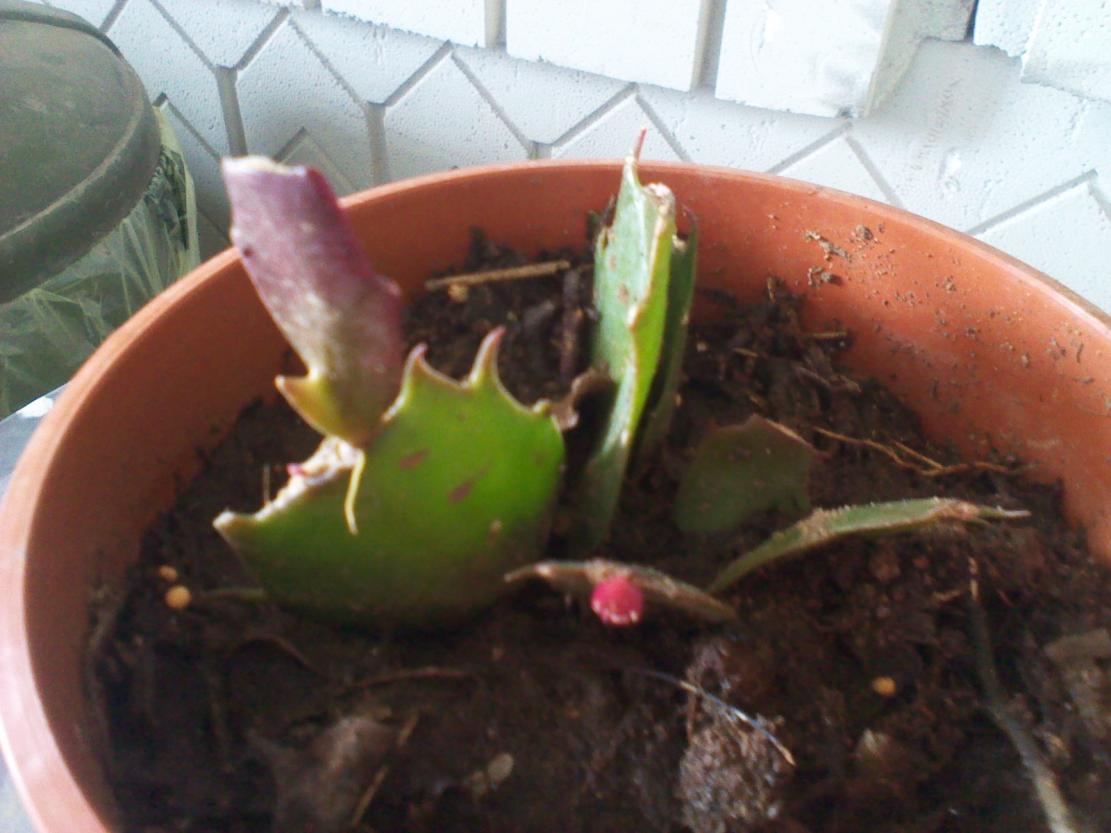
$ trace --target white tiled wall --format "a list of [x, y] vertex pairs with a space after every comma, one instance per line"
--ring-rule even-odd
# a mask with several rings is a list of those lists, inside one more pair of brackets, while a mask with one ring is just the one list
[[[344, 192], [415, 174], [487, 162], [549, 157], [622, 156], [641, 125], [651, 127], [645, 155], [776, 172], [888, 201], [980, 237], [1030, 262], [1111, 311], [1111, 103], [1106, 102], [1111, 61], [1111, 12], [1105, 0], [980, 0], [972, 21], [972, 0], [835, 0], [820, 5], [792, 0], [593, 0], [589, 3], [521, 0], [42, 0], [81, 14], [108, 32], [141, 75], [153, 100], [176, 127], [197, 182], [206, 251], [226, 246], [227, 206], [218, 177], [218, 156], [251, 151], [320, 166]], [[624, 13], [602, 28], [597, 11], [604, 6]], [[820, 37], [812, 37], [815, 7], [821, 10]], [[606, 59], [591, 45], [605, 33]], [[811, 27], [799, 24], [808, 8]]]

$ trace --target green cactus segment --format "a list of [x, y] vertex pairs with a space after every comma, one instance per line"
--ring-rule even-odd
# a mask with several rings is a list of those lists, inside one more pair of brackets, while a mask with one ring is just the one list
[[505, 576], [505, 581], [511, 585], [538, 579], [544, 580], [556, 591], [572, 596], [585, 603], [589, 601], [594, 588], [604, 581], [617, 577], [626, 578], [642, 592], [649, 611], [663, 609], [681, 613], [696, 620], [713, 623], [721, 623], [737, 618], [733, 608], [696, 587], [650, 567], [601, 559], [583, 561], [543, 561], [514, 570]]
[[660, 365], [649, 396], [637, 451], [638, 457], [642, 459], [661, 443], [667, 435], [677, 403], [677, 392], [679, 388], [697, 266], [697, 231], [695, 227], [685, 241], [675, 240], [672, 248], [668, 289], [668, 301]]
[[278, 377], [278, 388], [307, 422], [323, 434], [337, 436], [361, 447], [369, 440], [381, 416], [397, 394], [404, 357], [400, 293], [395, 283], [375, 273], [358, 243], [325, 178], [314, 169], [283, 167], [258, 156], [223, 161], [223, 174], [234, 217], [231, 234], [259, 296], [308, 369], [308, 376], [298, 378]]
[[755, 569], [776, 560], [795, 557], [834, 541], [853, 535], [882, 535], [900, 533], [947, 522], [970, 522], [1029, 518], [1029, 512], [1022, 510], [1008, 510], [974, 504], [954, 499], [926, 498], [846, 507], [834, 510], [817, 510], [807, 518], [773, 535], [762, 544], [734, 561], [721, 572], [708, 589], [712, 594], [721, 592]]
[[662, 185], [642, 186], [638, 180], [636, 157], [626, 159], [613, 224], [600, 232], [595, 251], [594, 303], [599, 315], [593, 346], [593, 366], [613, 378], [617, 386], [611, 409], [599, 441], [585, 467], [579, 491], [578, 513], [571, 540], [579, 551], [590, 551], [606, 537], [617, 503], [620, 490], [643, 410], [661, 357], [668, 298], [668, 287], [675, 222], [674, 196]]
[[789, 428], [754, 414], [742, 424], [717, 428], [703, 437], [680, 483], [674, 508], [676, 524], [683, 532], [718, 533], [734, 531], [755, 514], [772, 509], [797, 517], [809, 512], [808, 487], [810, 468], [818, 451]]
[[[279, 602], [328, 620], [356, 624], [431, 626], [461, 619], [492, 601], [503, 589], [502, 576], [509, 569], [537, 558], [546, 543], [565, 453], [561, 432], [543, 404], [527, 410], [502, 388], [495, 369], [500, 329], [483, 341], [470, 376], [461, 384], [437, 373], [425, 363], [422, 347], [413, 350], [404, 370], [401, 391], [370, 446], [364, 452], [329, 439], [274, 500], [253, 516], [224, 513], [216, 522], [217, 529], [244, 556], [267, 591]], [[350, 531], [344, 508], [349, 497], [356, 533]]]

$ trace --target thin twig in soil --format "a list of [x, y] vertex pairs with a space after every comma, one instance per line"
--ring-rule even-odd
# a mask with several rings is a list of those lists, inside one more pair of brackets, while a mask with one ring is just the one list
[[473, 286], [493, 282], [524, 279], [555, 275], [571, 267], [571, 261], [561, 259], [519, 266], [450, 275], [427, 280], [425, 285], [429, 292], [454, 286]]
[[265, 604], [273, 601], [268, 593], [262, 587], [224, 587], [210, 590], [199, 591], [193, 595], [193, 604], [226, 600], [242, 602], [252, 604]]
[[247, 646], [260, 643], [274, 646], [297, 662], [301, 666], [319, 676], [327, 678], [329, 676], [304, 656], [304, 654], [291, 643], [276, 634], [259, 633], [247, 636], [234, 645], [228, 653], [229, 659]]
[[1035, 741], [1023, 723], [1007, 709], [1006, 697], [995, 667], [986, 615], [979, 598], [978, 568], [975, 561], [970, 561], [970, 588], [968, 603], [977, 670], [984, 698], [984, 705], [990, 716], [1015, 747], [1034, 785], [1036, 794], [1052, 833], [1078, 833], [1070, 811], [1060, 790], [1053, 772], [1042, 756]]
[[390, 765], [382, 765], [376, 772], [367, 788], [361, 797], [351, 817], [349, 824], [349, 828], [355, 828], [369, 809], [373, 801], [390, 771]]
[[103, 658], [126, 601], [126, 594], [115, 585], [103, 584], [95, 589], [92, 604], [94, 623], [83, 658], [83, 671], [90, 704], [95, 742], [94, 746], [107, 772], [111, 774], [114, 768], [114, 757], [109, 755], [111, 732], [109, 722], [107, 694], [96, 667]]
[[704, 698], [723, 710], [737, 718], [765, 737], [780, 754], [789, 765], [796, 766], [796, 761], [791, 753], [766, 726], [763, 720], [752, 716], [740, 708], [730, 704], [701, 687], [666, 673], [653, 670], [634, 667], [623, 667], [622, 670], [669, 683], [693, 695]]
[[795, 372], [833, 392], [842, 391], [854, 394], [860, 394], [862, 389], [858, 382], [837, 373], [828, 378], [801, 364], [794, 364]]
[[813, 341], [839, 341], [847, 339], [849, 335], [848, 331], [829, 331], [827, 332], [805, 332], [801, 334], [802, 338]]
[[[898, 449], [871, 439], [852, 437], [818, 426], [812, 427], [816, 433], [847, 445], [869, 448], [886, 456], [899, 467], [915, 472], [924, 477], [932, 479], [972, 471], [988, 471], [1008, 475], [1016, 474], [1017, 470], [1000, 464], [983, 461], [964, 462], [950, 465], [944, 465], [898, 441], [893, 443]], [[904, 454], [915, 459], [909, 461]]]
[[564, 276], [562, 294], [563, 312], [561, 326], [560, 351], [560, 366], [559, 371], [561, 383], [565, 386], [570, 384], [574, 376], [579, 354], [579, 331], [582, 323], [583, 313], [578, 304], [580, 278], [580, 272], [576, 269], [569, 269]]
[[477, 676], [475, 672], [462, 669], [457, 669], [431, 666], [417, 668], [403, 669], [374, 676], [354, 683], [352, 687], [361, 688], [367, 688], [399, 682], [422, 679], [443, 679], [448, 680], [471, 679]]
[[[208, 700], [210, 729], [215, 742], [222, 768], [226, 773], [231, 771], [235, 768], [232, 759], [232, 740], [227, 718], [223, 705], [224, 699], [224, 684], [217, 672], [206, 666], [204, 672], [205, 688]], [[225, 790], [228, 785], [224, 784]]]
[[[390, 771], [390, 765], [384, 764], [376, 772], [367, 788], [361, 796], [349, 823], [349, 828], [355, 828], [366, 814]], [[406, 746], [420, 719], [420, 714], [414, 714], [406, 722], [400, 730], [394, 744], [395, 750], [400, 751]]]

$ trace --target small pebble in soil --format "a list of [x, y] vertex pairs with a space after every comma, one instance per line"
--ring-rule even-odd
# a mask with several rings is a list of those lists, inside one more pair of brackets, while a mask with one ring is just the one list
[[871, 685], [872, 690], [878, 695], [885, 698], [893, 697], [897, 692], [897, 683], [891, 676], [880, 676], [873, 679]]
[[169, 565], [161, 565], [158, 569], [158, 574], [161, 579], [171, 584], [177, 582], [179, 578], [179, 573], [177, 569]]
[[184, 585], [175, 585], [168, 589], [164, 597], [165, 604], [172, 610], [180, 611], [188, 607], [192, 600], [192, 595], [190, 590]]

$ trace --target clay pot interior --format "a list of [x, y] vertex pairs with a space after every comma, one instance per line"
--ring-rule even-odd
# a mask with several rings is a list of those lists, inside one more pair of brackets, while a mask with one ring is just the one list
[[[1111, 327], [1106, 317], [1027, 267], [961, 234], [868, 200], [769, 176], [676, 165], [645, 165], [644, 180], [667, 182], [700, 224], [700, 282], [753, 299], [773, 274], [807, 297], [805, 322], [812, 328], [848, 327], [855, 341], [845, 358], [857, 373], [878, 377], [921, 414], [927, 431], [976, 456], [993, 446], [1031, 461], [1036, 478], [1065, 480], [1069, 516], [1088, 527], [1094, 550], [1111, 560], [1111, 377]], [[0, 701], [6, 754], [38, 828], [49, 833], [106, 833], [112, 803], [92, 749], [96, 734], [86, 720], [80, 675], [90, 589], [97, 582], [114, 580], [135, 556], [144, 526], [171, 502], [176, 486], [197, 469], [198, 450], [215, 445], [245, 403], [268, 390], [285, 348], [231, 252], [204, 265], [151, 304], [107, 342], [83, 369], [37, 433], [16, 472], [0, 517], [0, 659], [4, 683]], [[603, 207], [620, 182], [617, 163], [555, 163], [490, 168], [439, 175], [377, 189], [347, 200], [350, 216], [375, 265], [414, 292], [422, 279], [463, 259], [471, 226], [530, 255], [542, 249], [583, 243], [586, 211]], [[807, 277], [813, 266], [837, 276], [812, 288]]]

